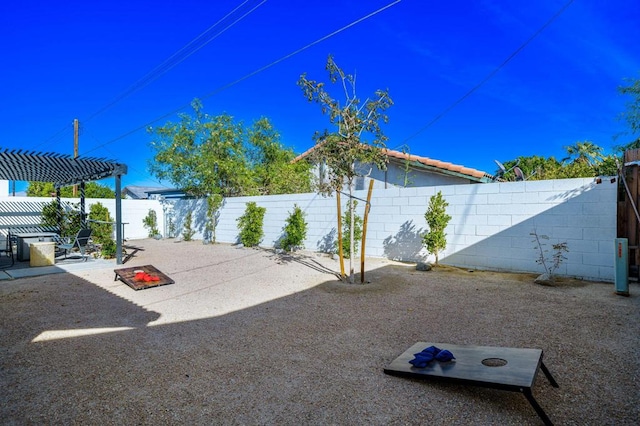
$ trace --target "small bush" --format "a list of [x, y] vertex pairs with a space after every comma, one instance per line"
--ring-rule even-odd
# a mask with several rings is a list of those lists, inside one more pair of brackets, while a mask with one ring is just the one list
[[143, 226], [149, 230], [148, 237], [152, 238], [159, 233], [157, 226], [157, 215], [154, 209], [150, 209], [147, 215], [143, 220]]
[[[342, 242], [343, 256], [346, 258], [350, 258], [351, 239], [350, 240], [351, 220], [350, 212], [351, 208], [351, 204], [353, 201], [353, 208], [355, 212], [358, 202], [354, 200], [350, 200], [347, 205], [343, 218], [343, 233]], [[358, 215], [354, 213], [354, 254], [357, 254], [359, 243], [362, 239], [362, 233], [363, 219]]]
[[238, 224], [238, 228], [240, 232], [240, 240], [243, 245], [247, 247], [257, 246], [263, 237], [263, 224], [264, 216], [266, 212], [266, 208], [256, 206], [258, 205], [254, 202], [247, 203], [245, 213], [237, 219]]
[[304, 240], [305, 240], [307, 231], [307, 224], [304, 219], [304, 213], [301, 208], [294, 204], [294, 210], [286, 220], [286, 225], [284, 229], [285, 236], [281, 241], [281, 247], [287, 251], [291, 251], [297, 247], [301, 247]]
[[169, 216], [168, 219], [168, 238], [175, 238], [176, 226], [172, 216]]
[[80, 207], [79, 203], [63, 203], [63, 206], [59, 207], [57, 200], [53, 200], [43, 207], [41, 223], [44, 226], [57, 228], [61, 237], [74, 237], [81, 228], [81, 222]]
[[190, 211], [186, 216], [184, 225], [182, 235], [184, 241], [191, 241], [196, 231], [192, 229], [192, 212]]
[[215, 243], [216, 241], [216, 227], [219, 214], [219, 210], [222, 205], [223, 200], [222, 196], [218, 194], [214, 194], [207, 198], [207, 221], [205, 227], [205, 240], [209, 240], [210, 242]]
[[549, 250], [542, 242], [542, 240], [549, 240], [548, 235], [539, 235], [535, 229], [529, 234], [535, 238], [531, 241], [535, 244], [535, 249], [538, 250], [539, 255], [535, 263], [542, 265], [551, 280], [554, 278], [556, 270], [559, 268], [563, 261], [567, 259], [563, 254], [569, 252], [567, 242], [561, 242], [551, 245], [553, 251], [550, 258], [549, 255]]
[[447, 243], [445, 229], [451, 219], [450, 215], [446, 214], [446, 207], [449, 205], [443, 197], [439, 190], [438, 193], [430, 198], [429, 205], [425, 215], [425, 219], [430, 229], [423, 235], [423, 245], [427, 248], [428, 252], [434, 254], [435, 258], [435, 263], [437, 266], [439, 259], [439, 253], [445, 249]]
[[[113, 223], [104, 223], [90, 222], [90, 226], [92, 230], [91, 238], [95, 243], [103, 245], [109, 241], [113, 241], [112, 235], [113, 233]], [[108, 209], [103, 205], [98, 202], [90, 206], [89, 219], [96, 221], [109, 222], [113, 222]]]
[[108, 259], [115, 257], [116, 251], [116, 242], [112, 239], [107, 239], [109, 240], [104, 240], [102, 243], [101, 254], [103, 258]]

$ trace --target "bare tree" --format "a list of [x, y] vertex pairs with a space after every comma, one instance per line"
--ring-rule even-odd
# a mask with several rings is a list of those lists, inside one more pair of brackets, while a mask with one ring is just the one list
[[[385, 112], [393, 103], [386, 90], [377, 90], [372, 98], [361, 103], [356, 94], [356, 75], [346, 74], [341, 70], [330, 55], [327, 60], [326, 68], [331, 83], [340, 85], [344, 96], [344, 103], [340, 102], [327, 91], [324, 83], [308, 79], [306, 73], [301, 76], [298, 83], [308, 101], [320, 104], [323, 114], [328, 115], [330, 122], [338, 128], [335, 132], [315, 132], [314, 139], [316, 145], [310, 158], [317, 163], [326, 165], [328, 170], [327, 182], [319, 187], [319, 192], [327, 195], [346, 186], [351, 200], [353, 196], [354, 180], [358, 175], [356, 163], [373, 165], [386, 170], [387, 157], [383, 151], [386, 139], [379, 124], [388, 122], [388, 117]], [[350, 234], [350, 271], [349, 282], [354, 283], [353, 251], [355, 246], [352, 226]], [[354, 203], [350, 203], [351, 224], [354, 220]], [[367, 136], [371, 137], [369, 141], [362, 140]]]

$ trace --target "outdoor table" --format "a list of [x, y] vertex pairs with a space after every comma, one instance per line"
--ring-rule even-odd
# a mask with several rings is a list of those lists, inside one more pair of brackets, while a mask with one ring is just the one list
[[[522, 393], [527, 399], [543, 422], [547, 425], [552, 425], [551, 421], [542, 408], [533, 397], [532, 390], [539, 369], [541, 369], [553, 387], [558, 387], [557, 383], [542, 361], [543, 353], [541, 349], [471, 346], [463, 346], [444, 343], [435, 343], [419, 342], [408, 349], [383, 370], [388, 374], [408, 377], [438, 380], [485, 387]], [[409, 361], [413, 360], [415, 354], [430, 346], [435, 346], [441, 349], [446, 349], [453, 353], [455, 360], [448, 362], [431, 361], [425, 368], [416, 368]]]
[[30, 251], [29, 244], [36, 242], [51, 242], [58, 234], [54, 232], [39, 232], [17, 233], [13, 234], [17, 239], [17, 259], [20, 261], [25, 261], [30, 260]]

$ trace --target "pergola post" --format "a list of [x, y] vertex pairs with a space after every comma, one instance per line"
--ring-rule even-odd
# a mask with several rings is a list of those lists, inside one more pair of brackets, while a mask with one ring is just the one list
[[123, 231], [122, 218], [121, 195], [121, 175], [116, 173], [115, 178], [115, 193], [116, 223], [116, 262], [118, 265], [123, 264]]
[[60, 187], [56, 187], [56, 212], [58, 227], [58, 233], [60, 234], [62, 233], [62, 229], [63, 215], [61, 201], [61, 192]]
[[85, 202], [85, 183], [83, 180], [80, 184], [80, 207], [81, 227], [84, 229], [88, 228], [86, 211]]

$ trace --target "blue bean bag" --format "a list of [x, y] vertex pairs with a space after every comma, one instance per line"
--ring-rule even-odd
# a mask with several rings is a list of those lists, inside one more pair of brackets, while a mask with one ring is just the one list
[[455, 358], [451, 352], [447, 350], [442, 350], [434, 346], [430, 346], [418, 353], [414, 354], [414, 359], [408, 362], [417, 368], [423, 368], [427, 367], [429, 363], [435, 359], [436, 360], [442, 362], [446, 362], [450, 361]]

